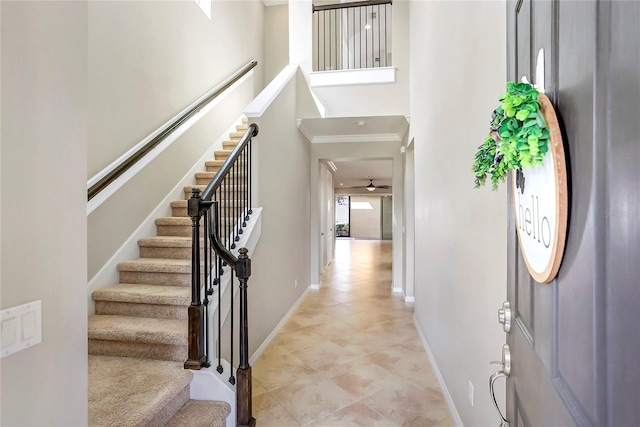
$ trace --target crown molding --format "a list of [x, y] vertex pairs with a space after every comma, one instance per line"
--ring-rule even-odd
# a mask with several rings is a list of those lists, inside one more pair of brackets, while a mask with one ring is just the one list
[[[402, 137], [396, 133], [390, 133], [388, 134], [374, 134], [352, 135], [319, 135], [309, 139], [313, 143], [340, 143], [363, 142], [402, 142]], [[303, 129], [303, 133], [309, 138]]]

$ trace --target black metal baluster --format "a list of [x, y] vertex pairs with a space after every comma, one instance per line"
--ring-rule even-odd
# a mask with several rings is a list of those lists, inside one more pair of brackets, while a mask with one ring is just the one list
[[316, 16], [317, 20], [317, 38], [316, 42], [317, 52], [317, 71], [320, 71], [320, 12], [313, 12]]
[[359, 27], [358, 34], [359, 32], [359, 55], [358, 53], [359, 59], [359, 68], [362, 68], [362, 53], [361, 55], [362, 49], [362, 30], [363, 32], [362, 23], [362, 9], [359, 9], [358, 13]]
[[385, 37], [384, 35], [385, 47], [385, 67], [389, 66], [388, 65], [387, 60], [388, 56], [388, 52], [387, 47], [388, 49], [387, 38], [387, 5], [385, 5], [383, 9], [385, 17], [384, 21]]
[[380, 13], [380, 5], [377, 5], [377, 13], [376, 17], [378, 22], [378, 67], [382, 66], [381, 65], [381, 34]]
[[[248, 165], [249, 179], [249, 197], [248, 216], [252, 214], [253, 213], [252, 208], [252, 140], [250, 140], [247, 147], [248, 147], [249, 153], [248, 155], [249, 159]], [[253, 136], [257, 135], [256, 134], [255, 131]]]
[[332, 67], [332, 33], [333, 35], [332, 28], [332, 15], [330, 10], [328, 14], [329, 16], [329, 33], [328, 31], [329, 37], [329, 68], [331, 71]]
[[249, 193], [249, 189], [247, 184], [248, 182], [248, 150], [246, 146], [242, 153], [243, 160], [244, 178], [243, 182], [244, 188], [244, 206], [243, 219], [242, 217], [243, 223], [243, 227], [247, 227], [248, 214], [248, 210], [249, 202], [248, 204]]
[[234, 242], [240, 241], [240, 237], [238, 234], [238, 219], [240, 216], [238, 213], [238, 209], [240, 206], [240, 200], [237, 199], [240, 194], [238, 191], [238, 169], [234, 163], [232, 171], [233, 177], [233, 226]]
[[[218, 307], [217, 312], [218, 316], [217, 329], [217, 358], [218, 364], [216, 369], [218, 373], [223, 374], [223, 367], [221, 363], [221, 351], [222, 323], [221, 319], [222, 305], [221, 306], [222, 301], [221, 297], [222, 291], [221, 283], [222, 265], [222, 258], [216, 253], [215, 257], [216, 267], [215, 271], [216, 275], [215, 283], [217, 286], [217, 299]], [[221, 231], [220, 216], [220, 204], [217, 202], [219, 198], [219, 192], [221, 197], [221, 189], [216, 189], [214, 196], [214, 203], [212, 208], [214, 219], [213, 230], [215, 230], [216, 236], [220, 236]]]
[[326, 39], [327, 32], [326, 28], [327, 24], [327, 16], [326, 11], [323, 11], [323, 71], [326, 71], [326, 56], [327, 52]]
[[203, 300], [204, 308], [204, 349], [205, 361], [203, 366], [208, 367], [210, 366], [209, 353], [209, 321], [208, 323], [209, 315], [209, 301], [210, 273], [209, 254], [210, 246], [207, 241], [209, 234], [209, 222], [211, 209], [208, 209], [204, 215], [204, 234], [203, 249], [204, 287], [204, 302]]
[[233, 386], [236, 383], [235, 378], [233, 374], [234, 362], [234, 288], [233, 290], [234, 282], [234, 273], [231, 269], [230, 286], [230, 322], [231, 334], [230, 339], [231, 343], [230, 352], [230, 359], [231, 369], [229, 381]]
[[239, 240], [236, 234], [236, 222], [235, 217], [237, 202], [237, 192], [236, 183], [235, 164], [231, 171], [230, 175], [231, 177], [232, 195], [233, 201], [231, 207], [231, 243], [231, 249], [236, 249], [236, 241]]

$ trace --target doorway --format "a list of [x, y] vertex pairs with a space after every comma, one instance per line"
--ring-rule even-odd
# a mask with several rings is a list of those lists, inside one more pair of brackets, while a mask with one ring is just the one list
[[351, 216], [350, 203], [350, 196], [344, 195], [338, 195], [335, 199], [335, 211], [336, 215], [335, 222], [336, 220], [335, 229], [336, 232], [335, 237], [351, 237], [350, 232], [350, 220]]

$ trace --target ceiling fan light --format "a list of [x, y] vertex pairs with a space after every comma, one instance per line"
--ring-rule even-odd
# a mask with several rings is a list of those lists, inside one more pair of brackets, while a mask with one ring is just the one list
[[377, 188], [372, 184], [370, 184], [365, 188], [369, 191], [373, 191]]

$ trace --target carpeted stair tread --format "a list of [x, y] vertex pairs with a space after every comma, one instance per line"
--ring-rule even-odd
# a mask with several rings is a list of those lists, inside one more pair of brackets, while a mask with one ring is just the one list
[[218, 401], [190, 400], [183, 407], [165, 427], [224, 427], [226, 424], [226, 419], [231, 412], [231, 408], [229, 404], [225, 402]]
[[92, 297], [94, 301], [100, 301], [121, 302], [145, 304], [167, 305], [188, 306], [191, 301], [191, 291], [188, 287], [170, 286], [162, 286], [139, 284], [129, 284], [121, 283], [97, 290], [92, 293]]
[[182, 369], [182, 363], [135, 358], [89, 355], [88, 360], [89, 387], [88, 392], [88, 406], [89, 426], [95, 427], [118, 426], [148, 426], [165, 425], [189, 399], [189, 386], [192, 376], [190, 371]]
[[236, 140], [232, 141], [223, 141], [222, 145], [224, 150], [232, 150], [238, 145], [240, 141], [239, 140]]
[[222, 167], [225, 162], [225, 160], [213, 159], [215, 160], [211, 160], [205, 161], [205, 166], [208, 167]]
[[89, 317], [88, 324], [88, 338], [96, 340], [138, 342], [153, 344], [188, 345], [188, 324], [183, 320], [150, 318], [134, 317], [114, 315], [94, 315]]
[[207, 179], [212, 180], [215, 176], [218, 173], [216, 172], [196, 172], [195, 176], [197, 180], [198, 179]]
[[191, 261], [188, 259], [168, 259], [146, 258], [138, 258], [138, 259], [121, 262], [117, 266], [117, 270], [120, 272], [124, 271], [135, 272], [171, 273], [190, 274], [191, 272]]

